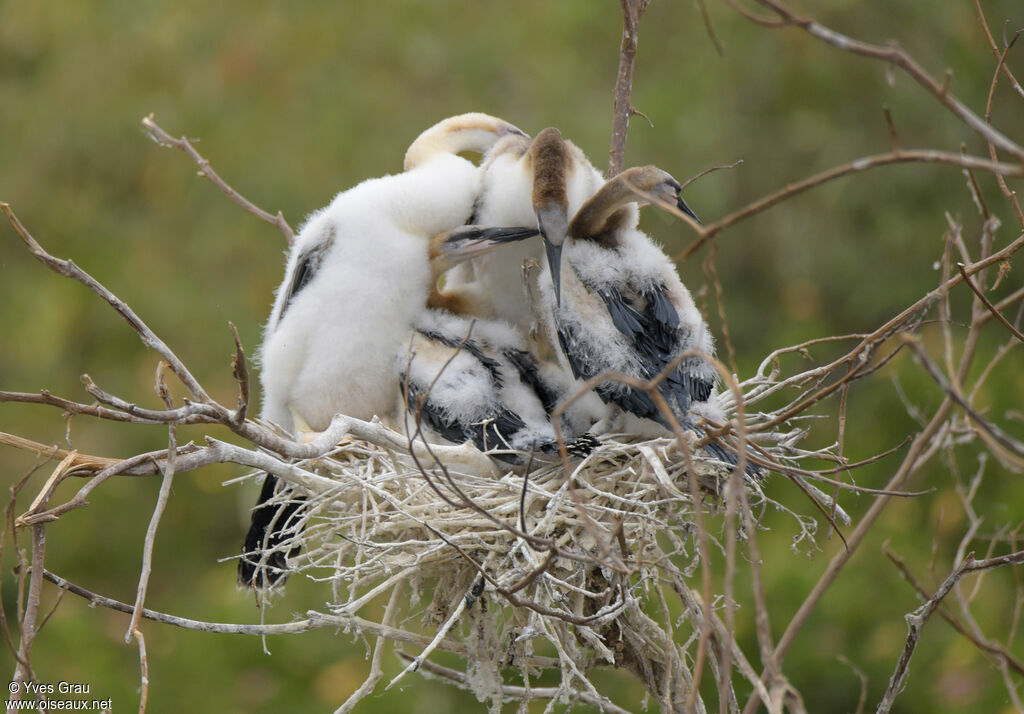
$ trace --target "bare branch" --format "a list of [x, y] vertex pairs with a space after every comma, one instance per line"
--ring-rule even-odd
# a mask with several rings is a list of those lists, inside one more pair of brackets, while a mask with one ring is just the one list
[[922, 630], [930, 616], [949, 592], [965, 575], [1007, 565], [1024, 563], [1024, 550], [983, 560], [975, 560], [970, 553], [946, 579], [931, 598], [919, 608], [906, 616], [908, 631], [906, 644], [884, 695], [877, 709], [878, 714], [885, 714], [890, 711], [896, 697], [902, 689], [909, 667], [910, 660], [915, 650]]
[[[740, 209], [714, 222], [701, 227], [690, 221], [691, 227], [695, 226], [699, 237], [672, 259], [676, 261], [685, 260], [724, 229], [766, 210], [793, 196], [833, 180], [852, 174], [881, 166], [905, 163], [930, 163], [949, 164], [984, 171], [998, 175], [1024, 176], [1024, 166], [997, 162], [977, 157], [934, 150], [901, 150], [863, 157], [791, 184]], [[681, 211], [666, 208], [680, 217], [687, 218]]]
[[236, 427], [245, 421], [249, 402], [249, 377], [245, 354], [241, 342], [237, 329], [233, 323], [229, 323], [234, 339], [236, 350], [232, 358], [233, 374], [239, 386], [239, 395], [237, 408], [231, 416], [231, 421]]
[[43, 525], [37, 525], [32, 528], [31, 571], [27, 601], [21, 621], [21, 639], [16, 657], [16, 664], [11, 683], [10, 694], [12, 700], [18, 701], [26, 690], [23, 684], [34, 679], [30, 664], [32, 648], [37, 631], [37, 620], [41, 603], [46, 541], [45, 529]]
[[[566, 694], [560, 687], [533, 687], [529, 688], [507, 685], [502, 685], [502, 692], [507, 697], [526, 701], [530, 699], [559, 699]], [[464, 689], [472, 690], [467, 676], [463, 673], [425, 660], [420, 665], [422, 671], [436, 676], [451, 682]], [[629, 714], [628, 710], [618, 707], [606, 698], [597, 698], [588, 692], [574, 692], [573, 694], [579, 701], [600, 711], [612, 714]], [[414, 661], [413, 657], [399, 650], [398, 655], [408, 661]]]
[[[134, 636], [139, 645], [144, 662], [145, 643], [139, 630], [139, 620], [145, 599], [152, 567], [152, 555], [155, 543], [156, 531], [170, 495], [176, 468], [177, 436], [176, 424], [171, 424], [168, 428], [168, 457], [162, 471], [162, 479], [157, 501], [148, 526], [144, 543], [141, 569], [134, 608], [125, 638], [127, 644]], [[172, 400], [162, 377], [162, 364], [158, 364], [156, 372], [156, 390], [168, 408], [172, 408]], [[145, 710], [145, 694], [148, 688], [144, 687], [140, 712]]]
[[638, 27], [640, 18], [650, 0], [620, 0], [623, 14], [623, 30], [619, 58], [619, 64], [614, 93], [613, 123], [609, 161], [608, 176], [612, 177], [621, 172], [623, 168], [630, 115], [635, 112], [631, 104], [631, 94], [638, 37]]
[[234, 202], [250, 213], [267, 222], [277, 226], [283, 234], [289, 247], [294, 243], [294, 233], [280, 211], [275, 216], [254, 205], [226, 183], [212, 168], [209, 161], [200, 155], [186, 137], [175, 139], [157, 125], [151, 115], [142, 119], [142, 125], [154, 141], [161, 145], [178, 148], [187, 153], [199, 167], [199, 175], [207, 178], [225, 193]]
[[[955, 629], [981, 650], [1003, 660], [1015, 671], [1020, 675], [1024, 675], [1024, 664], [1004, 647], [975, 637], [944, 605], [940, 604], [937, 612]], [[929, 592], [914, 575], [907, 564], [887, 547], [883, 546], [884, 553], [900, 571], [903, 576], [923, 600], [928, 601], [934, 599], [934, 593]]]
[[965, 272], [965, 267], [963, 263], [958, 263], [957, 266], [960, 273], [966, 283], [992, 314], [996, 318], [1005, 326], [1018, 341], [1024, 343], [1024, 335], [1005, 318], [1001, 313], [987, 298], [984, 294], [970, 279]]
[[975, 114], [947, 90], [948, 86], [941, 84], [934, 79], [907, 53], [894, 43], [886, 47], [874, 45], [852, 38], [832, 30], [811, 19], [797, 15], [779, 0], [758, 0], [759, 3], [770, 8], [788, 25], [796, 26], [818, 39], [842, 50], [888, 63], [901, 69], [930, 93], [959, 119], [990, 143], [1024, 161], [1024, 150]]
[[132, 309], [91, 276], [69, 260], [57, 259], [44, 250], [21, 223], [7, 203], [0, 203], [0, 208], [35, 257], [56, 273], [81, 282], [106, 301], [132, 328], [139, 336], [145, 345], [156, 351], [170, 364], [172, 369], [193, 396], [203, 402], [211, 402], [210, 398], [182, 362], [170, 349], [135, 313]]

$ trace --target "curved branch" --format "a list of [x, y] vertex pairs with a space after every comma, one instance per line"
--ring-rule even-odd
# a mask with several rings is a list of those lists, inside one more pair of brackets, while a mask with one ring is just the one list
[[[685, 249], [673, 257], [674, 261], [685, 260], [725, 228], [766, 210], [797, 194], [844, 176], [880, 166], [904, 163], [934, 163], [955, 165], [967, 169], [977, 169], [999, 175], [1024, 176], [1024, 166], [993, 161], [978, 157], [934, 150], [899, 150], [863, 157], [843, 165], [832, 168], [786, 186], [704, 227], [700, 227], [691, 221], [686, 221], [692, 226], [696, 226], [699, 237]], [[686, 218], [684, 214], [667, 206], [662, 207], [678, 216]]]
[[282, 232], [289, 246], [294, 243], [294, 232], [279, 210], [275, 216], [256, 206], [230, 186], [212, 169], [210, 162], [197, 152], [187, 138], [183, 137], [175, 139], [157, 125], [151, 114], [142, 119], [142, 125], [153, 140], [161, 145], [178, 148], [186, 152], [200, 168], [199, 174], [207, 178], [225, 193], [234, 202], [250, 213], [267, 222], [277, 226]]
[[799, 16], [778, 0], [758, 0], [759, 3], [770, 8], [788, 25], [794, 25], [821, 41], [845, 51], [885, 62], [901, 69], [931, 94], [965, 124], [989, 142], [1024, 162], [1024, 149], [987, 123], [949, 92], [947, 84], [936, 81], [905, 51], [894, 43], [886, 47], [871, 44], [839, 33], [809, 18]]
[[200, 384], [175, 354], [138, 316], [129, 306], [72, 261], [56, 258], [44, 250], [41, 246], [21, 223], [7, 203], [0, 203], [0, 209], [7, 217], [12, 226], [35, 257], [56, 273], [80, 282], [102, 298], [133, 328], [145, 345], [158, 352], [170, 365], [174, 372], [194, 397], [203, 402], [212, 401]]

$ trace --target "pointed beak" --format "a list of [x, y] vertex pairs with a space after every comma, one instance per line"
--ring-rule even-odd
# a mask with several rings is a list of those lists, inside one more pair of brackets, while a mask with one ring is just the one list
[[540, 233], [536, 228], [516, 227], [497, 227], [485, 228], [473, 225], [466, 225], [436, 236], [432, 239], [431, 258], [441, 258], [450, 266], [488, 253], [508, 243], [522, 241], [536, 236]]
[[547, 236], [542, 233], [544, 236], [544, 243], [551, 274], [556, 300], [556, 305], [560, 306], [560, 275], [561, 265], [562, 245], [555, 245], [547, 239]]
[[562, 249], [568, 233], [568, 224], [565, 207], [555, 205], [536, 210], [539, 230], [544, 242], [546, 252], [556, 299], [556, 305], [560, 306], [560, 281]]
[[701, 224], [700, 220], [692, 209], [688, 205], [680, 195], [677, 201], [677, 207], [684, 213], [689, 216], [695, 221], [699, 224]]

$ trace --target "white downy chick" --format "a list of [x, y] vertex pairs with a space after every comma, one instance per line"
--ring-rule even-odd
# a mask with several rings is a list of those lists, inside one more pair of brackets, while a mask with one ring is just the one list
[[[406, 153], [406, 172], [368, 180], [338, 194], [329, 206], [310, 215], [291, 248], [284, 277], [260, 348], [263, 394], [262, 417], [292, 432], [298, 427], [324, 430], [336, 412], [363, 419], [392, 418], [398, 386], [398, 355], [418, 314], [422, 311], [432, 280], [427, 247], [430, 236], [467, 222], [479, 190], [479, 167], [456, 154], [463, 151], [485, 151], [502, 135], [523, 133], [511, 124], [484, 114], [467, 114], [445, 120], [422, 133]], [[239, 582], [257, 588], [278, 581], [286, 572], [286, 554], [274, 548], [288, 537], [299, 503], [261, 507], [276, 491], [278, 479], [268, 474], [252, 517], [239, 566]]]

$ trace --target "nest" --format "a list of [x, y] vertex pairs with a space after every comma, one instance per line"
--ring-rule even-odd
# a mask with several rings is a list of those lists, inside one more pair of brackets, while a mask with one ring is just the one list
[[[564, 703], [579, 701], [606, 711], [622, 711], [597, 691], [587, 672], [599, 666], [623, 667], [642, 680], [648, 692], [665, 692], [674, 710], [690, 690], [690, 665], [701, 628], [722, 625], [690, 583], [708, 545], [724, 550], [725, 535], [709, 536], [699, 520], [709, 511], [741, 506], [753, 526], [757, 511], [771, 502], [759, 484], [674, 438], [635, 441], [624, 435], [604, 435], [598, 448], [582, 461], [529, 464], [515, 471], [495, 472], [450, 456], [471, 447], [412, 446], [406, 437], [377, 424], [379, 438], [347, 439], [326, 456], [293, 464], [304, 473], [318, 474], [318, 489], [298, 488], [275, 497], [281, 502], [301, 496], [305, 502], [302, 524], [277, 549], [287, 554], [292, 572], [331, 585], [330, 611], [354, 631], [420, 647], [416, 655], [398, 652], [409, 664], [400, 677], [415, 668], [456, 682], [499, 711], [503, 700], [543, 698]], [[804, 430], [760, 434], [756, 453], [777, 464], [795, 464], [809, 455], [795, 448]], [[427, 659], [435, 649], [463, 656], [465, 672], [443, 668]], [[668, 616], [666, 600], [682, 602], [687, 636], [672, 636], [678, 618]], [[798, 520], [796, 540], [813, 539], [817, 520], [788, 511]], [[369, 628], [365, 613], [373, 601], [389, 603]], [[341, 710], [348, 710], [377, 683], [368, 681]], [[537, 679], [556, 671], [557, 687], [537, 687]], [[514, 685], [506, 684], [509, 669], [519, 672]], [[748, 418], [750, 424], [768, 419], [766, 414]], [[417, 617], [423, 628], [406, 630]], [[651, 617], [652, 606], [665, 617]], [[743, 527], [732, 538], [743, 538]]]

